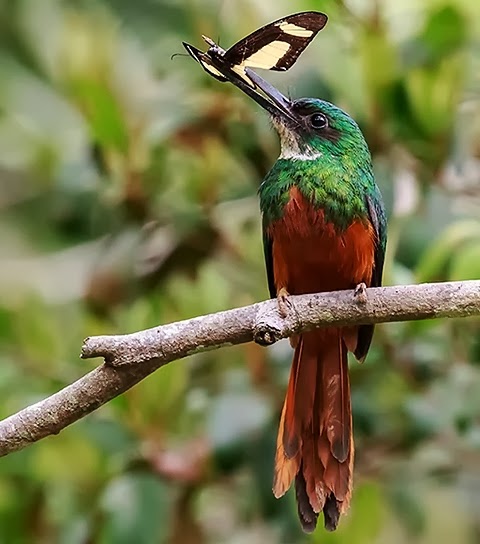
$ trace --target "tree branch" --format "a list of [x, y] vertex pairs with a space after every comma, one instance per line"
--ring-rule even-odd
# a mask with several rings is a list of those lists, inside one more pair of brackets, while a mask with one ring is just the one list
[[168, 362], [210, 349], [253, 341], [266, 345], [283, 338], [320, 326], [365, 324], [447, 317], [480, 316], [480, 280], [472, 281], [375, 288], [367, 289], [367, 300], [355, 299], [352, 290], [290, 297], [290, 313], [284, 320], [278, 315], [277, 301], [271, 300], [239, 308], [161, 326], [127, 335], [89, 337], [83, 343], [81, 358], [104, 357], [105, 363], [55, 394], [19, 412], [0, 422], [0, 456], [19, 450], [47, 436], [55, 434], [125, 391]]

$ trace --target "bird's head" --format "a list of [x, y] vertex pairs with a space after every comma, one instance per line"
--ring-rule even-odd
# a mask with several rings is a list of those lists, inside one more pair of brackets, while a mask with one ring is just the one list
[[323, 156], [336, 157], [343, 159], [351, 153], [355, 153], [359, 159], [370, 159], [370, 153], [362, 133], [356, 122], [345, 111], [330, 103], [316, 98], [303, 98], [295, 100], [290, 100], [262, 78], [255, 73], [250, 71], [248, 75], [257, 87], [257, 91], [249, 93], [251, 97], [269, 112], [274, 126], [279, 134], [281, 142], [281, 157], [286, 159], [309, 160], [319, 159]]

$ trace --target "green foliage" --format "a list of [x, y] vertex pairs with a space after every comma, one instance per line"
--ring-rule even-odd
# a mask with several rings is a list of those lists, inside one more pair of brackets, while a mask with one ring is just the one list
[[[297, 9], [322, 9], [330, 15], [330, 22], [289, 73], [265, 76], [291, 96], [314, 96], [335, 102], [360, 124], [372, 151], [376, 176], [388, 206], [389, 226], [385, 284], [480, 278], [480, 258], [480, 120], [479, 3], [469, 0], [362, 0], [355, 2], [272, 2], [188, 2], [97, 0], [15, 0], [0, 2], [0, 414], [5, 417], [69, 384], [93, 366], [77, 358], [84, 336], [127, 332], [257, 301], [267, 297], [256, 189], [278, 154], [278, 141], [263, 112], [236, 89], [213, 80], [188, 58], [171, 55], [182, 52], [181, 40], [200, 46], [203, 33], [228, 46], [260, 25]], [[476, 542], [478, 538], [478, 453], [480, 446], [480, 325], [477, 319], [393, 323], [379, 327], [366, 364], [351, 366], [356, 442], [355, 489], [351, 509], [336, 533], [301, 534], [292, 493], [277, 501], [270, 492], [276, 429], [292, 354], [287, 343], [265, 350], [251, 344], [208, 352], [171, 364], [64, 432], [0, 460], [0, 543], [138, 543], [146, 544], [323, 542], [337, 544]]]

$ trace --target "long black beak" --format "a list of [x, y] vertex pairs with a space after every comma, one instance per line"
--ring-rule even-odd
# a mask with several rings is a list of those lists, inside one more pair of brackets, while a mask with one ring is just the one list
[[256, 88], [262, 91], [263, 95], [256, 91], [256, 89], [251, 93], [246, 93], [271, 114], [274, 117], [287, 120], [291, 122], [295, 122], [295, 118], [292, 112], [292, 105], [290, 100], [286, 97], [277, 89], [257, 74], [250, 69], [246, 67], [245, 72], [249, 79], [255, 84]]
[[236, 70], [222, 59], [222, 57], [214, 54], [209, 54], [212, 48], [206, 53], [189, 44], [182, 42], [188, 53], [202, 66], [205, 71], [218, 80], [223, 82], [228, 81], [241, 90], [277, 119], [292, 123], [296, 123], [292, 110], [290, 100], [274, 87], [249, 68], [240, 67]]

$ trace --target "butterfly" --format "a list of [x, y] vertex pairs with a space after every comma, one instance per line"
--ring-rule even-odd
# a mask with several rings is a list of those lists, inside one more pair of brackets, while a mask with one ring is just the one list
[[284, 71], [289, 69], [319, 32], [327, 24], [328, 16], [320, 12], [308, 11], [294, 14], [284, 17], [268, 24], [255, 31], [226, 50], [223, 49], [208, 37], [202, 36], [209, 48], [204, 52], [187, 43], [183, 42], [185, 49], [202, 66], [205, 71], [218, 80], [223, 82], [241, 79], [254, 89], [256, 85], [249, 74], [251, 68], [257, 68], [278, 71]]

